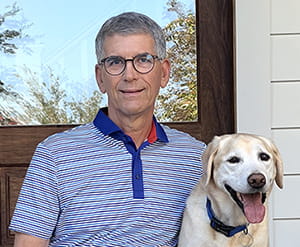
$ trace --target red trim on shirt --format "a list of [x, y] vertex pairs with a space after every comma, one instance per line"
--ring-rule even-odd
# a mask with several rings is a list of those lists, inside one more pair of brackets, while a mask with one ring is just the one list
[[154, 121], [152, 121], [152, 125], [151, 130], [148, 136], [148, 141], [150, 144], [154, 143], [157, 139], [156, 127]]

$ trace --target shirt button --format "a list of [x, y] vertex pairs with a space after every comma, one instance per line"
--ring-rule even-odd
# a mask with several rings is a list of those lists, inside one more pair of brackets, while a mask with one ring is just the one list
[[136, 174], [135, 177], [136, 179], [140, 179], [140, 175], [138, 174]]

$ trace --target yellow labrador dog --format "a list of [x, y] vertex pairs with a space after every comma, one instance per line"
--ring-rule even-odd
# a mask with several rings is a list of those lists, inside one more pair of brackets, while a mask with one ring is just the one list
[[267, 200], [272, 188], [274, 181], [281, 189], [283, 185], [283, 167], [281, 158], [278, 149], [270, 140], [260, 136], [245, 134], [234, 134], [215, 137], [209, 144], [203, 156], [204, 174], [195, 188], [187, 200], [186, 208], [184, 214], [179, 239], [179, 247], [267, 247], [268, 245], [268, 229]]

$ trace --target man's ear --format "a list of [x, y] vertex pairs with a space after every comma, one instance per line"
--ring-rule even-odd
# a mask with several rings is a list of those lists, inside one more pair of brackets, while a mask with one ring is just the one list
[[106, 91], [102, 78], [102, 73], [103, 73], [101, 65], [97, 64], [95, 66], [95, 75], [97, 82], [99, 88], [102, 93], [106, 93]]
[[168, 59], [164, 59], [161, 63], [162, 69], [161, 86], [161, 88], [163, 88], [167, 86], [170, 76], [170, 72], [171, 68], [170, 61]]

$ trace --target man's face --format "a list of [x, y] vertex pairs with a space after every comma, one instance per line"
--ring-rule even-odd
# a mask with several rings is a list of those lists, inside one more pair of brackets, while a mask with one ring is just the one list
[[[148, 74], [142, 74], [135, 70], [131, 61], [127, 62], [124, 72], [116, 76], [111, 75], [106, 72], [103, 65], [96, 65], [96, 78], [100, 89], [102, 93], [107, 93], [108, 97], [108, 101], [109, 113], [118, 114], [129, 116], [144, 114], [153, 114], [155, 99], [159, 92], [160, 87], [165, 87], [169, 79], [170, 69], [169, 61], [165, 59], [162, 61], [155, 59], [153, 68]], [[148, 53], [152, 55], [156, 55], [154, 41], [150, 35], [145, 34], [120, 35], [116, 34], [106, 38], [104, 44], [104, 51], [105, 57], [114, 56], [120, 56], [126, 59], [131, 59], [137, 55], [140, 54]]]

